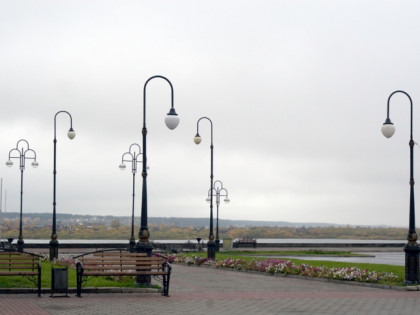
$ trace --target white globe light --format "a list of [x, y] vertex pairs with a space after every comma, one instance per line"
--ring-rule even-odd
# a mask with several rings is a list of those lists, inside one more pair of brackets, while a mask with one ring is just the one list
[[126, 166], [124, 163], [123, 163], [119, 165], [119, 169], [121, 170], [125, 170]]
[[36, 168], [40, 165], [39, 164], [37, 161], [33, 161], [31, 165], [32, 165], [32, 167]]
[[194, 137], [194, 141], [197, 145], [201, 143], [201, 138], [198, 134]]
[[206, 198], [206, 202], [210, 203], [211, 199], [210, 201], [210, 198]]
[[9, 159], [6, 163], [7, 168], [8, 167], [12, 167], [13, 166], [13, 162], [10, 160]]
[[178, 125], [180, 121], [180, 119], [177, 114], [173, 114], [169, 113], [165, 118], [165, 123], [168, 128], [172, 130], [176, 128]]
[[74, 130], [71, 128], [70, 129], [67, 134], [69, 139], [71, 139], [71, 140], [75, 138], [76, 134]]
[[381, 130], [383, 134], [386, 138], [388, 138], [392, 137], [395, 132], [395, 126], [391, 123], [386, 123], [382, 125]]
[[230, 201], [230, 199], [229, 198], [225, 198], [224, 201], [225, 203], [229, 203]]

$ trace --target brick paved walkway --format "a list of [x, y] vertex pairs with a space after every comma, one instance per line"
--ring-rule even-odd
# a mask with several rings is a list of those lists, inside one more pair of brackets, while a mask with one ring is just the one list
[[204, 267], [193, 267], [173, 265], [173, 275], [171, 279], [170, 297], [164, 297], [159, 294], [148, 293], [102, 294], [84, 294], [81, 299], [77, 298], [72, 294], [69, 298], [51, 298], [45, 293], [41, 299], [34, 294], [9, 295], [5, 294], [0, 295], [0, 314], [18, 315], [23, 314], [162, 314], [304, 314], [418, 314], [420, 307], [420, 291], [414, 292], [398, 291], [328, 282], [313, 281], [301, 279], [222, 270], [211, 269]]

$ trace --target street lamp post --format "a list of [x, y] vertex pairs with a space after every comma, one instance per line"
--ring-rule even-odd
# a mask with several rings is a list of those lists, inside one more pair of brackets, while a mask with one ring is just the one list
[[60, 111], [55, 114], [54, 119], [54, 141], [53, 139], [54, 147], [54, 162], [53, 167], [54, 165], [53, 174], [53, 212], [52, 233], [50, 243], [49, 241], [50, 260], [57, 259], [58, 257], [58, 249], [59, 243], [57, 239], [56, 224], [56, 172], [57, 174], [56, 167], [56, 146], [57, 142], [56, 135], [56, 119], [58, 114], [63, 113], [67, 114], [70, 119], [70, 128], [67, 134], [68, 137], [71, 141], [76, 135], [76, 134], [72, 127], [72, 118], [71, 114], [66, 111]]
[[216, 247], [216, 251], [219, 251], [220, 247], [219, 228], [219, 214], [220, 196], [225, 197], [224, 202], [229, 204], [230, 200], [228, 197], [228, 191], [223, 187], [223, 183], [219, 180], [216, 180], [214, 183], [213, 188], [209, 190], [208, 194], [208, 198], [206, 199], [207, 203], [211, 201], [211, 196], [215, 196], [216, 198], [217, 215], [216, 224], [216, 241], [215, 239]]
[[[145, 82], [143, 92], [143, 129], [142, 127], [143, 153], [142, 178], [143, 178], [142, 187], [142, 196], [141, 219], [141, 226], [139, 232], [139, 240], [135, 248], [136, 252], [147, 253], [150, 257], [153, 247], [149, 241], [150, 233], [148, 229], [148, 222], [147, 191], [147, 153], [146, 138], [147, 134], [146, 121], [146, 89], [147, 85], [152, 79], [159, 78], [163, 79], [170, 85], [171, 91], [171, 108], [165, 119], [165, 123], [168, 128], [172, 130], [178, 126], [179, 122], [179, 118], [174, 107], [174, 96], [173, 87], [170, 81], [165, 77], [158, 75], [151, 77]], [[150, 283], [150, 276], [139, 276], [137, 279], [137, 283]]]
[[[210, 219], [209, 240], [207, 246], [207, 258], [215, 260], [216, 244], [214, 239], [213, 228], [213, 193], [210, 196]], [[194, 141], [197, 145], [201, 143], [201, 138], [199, 134], [199, 124], [202, 119], [205, 119], [209, 121], [211, 125], [211, 140], [210, 149], [211, 153], [210, 174], [210, 191], [213, 186], [213, 177], [214, 179], [213, 170], [213, 148], [214, 150], [213, 141], [213, 124], [211, 120], [207, 117], [201, 117], [197, 122], [197, 133], [195, 137], [194, 136]]]
[[[17, 243], [18, 249], [19, 252], [23, 252], [24, 242], [22, 232], [22, 215], [23, 209], [22, 211], [23, 199], [23, 173], [25, 169], [25, 163], [26, 159], [30, 159], [34, 160], [31, 165], [35, 168], [39, 165], [36, 159], [36, 152], [29, 148], [29, 143], [24, 139], [22, 139], [17, 142], [16, 147], [10, 150], [9, 154], [9, 158], [6, 164], [9, 168], [13, 165], [13, 161], [10, 159], [19, 159], [20, 163], [21, 180], [20, 191], [20, 218], [19, 231], [19, 235]], [[18, 152], [18, 156], [12, 156], [13, 152]], [[30, 156], [26, 156], [28, 152], [30, 152]], [[21, 141], [23, 143], [20, 145]]]
[[420, 249], [417, 242], [418, 239], [415, 228], [415, 215], [414, 192], [414, 178], [413, 171], [414, 167], [413, 158], [413, 150], [414, 144], [413, 135], [413, 105], [411, 97], [406, 92], [398, 90], [389, 95], [387, 106], [387, 117], [385, 122], [382, 127], [382, 132], [385, 137], [390, 138], [395, 133], [395, 128], [389, 117], [390, 98], [397, 93], [403, 93], [409, 98], [411, 110], [410, 129], [410, 139], [409, 143], [410, 149], [410, 199], [409, 222], [409, 228], [407, 238], [408, 242], [404, 248], [405, 254], [405, 279], [404, 284], [415, 284], [419, 283], [419, 253]]
[[[125, 170], [126, 166], [123, 162], [127, 162], [132, 164], [133, 183], [132, 198], [132, 210], [131, 231], [131, 235], [129, 243], [129, 248], [130, 252], [134, 252], [136, 243], [135, 244], [134, 227], [134, 216], [135, 194], [135, 175], [137, 172], [137, 165], [140, 161], [136, 160], [141, 154], [141, 149], [139, 145], [135, 143], [129, 147], [129, 151], [123, 154], [122, 157], [122, 162], [119, 166], [120, 170]], [[138, 152], [137, 153], [135, 149], [136, 147], [138, 148]]]

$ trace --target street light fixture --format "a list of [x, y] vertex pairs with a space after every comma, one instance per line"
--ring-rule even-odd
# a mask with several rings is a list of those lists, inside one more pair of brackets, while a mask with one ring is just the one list
[[49, 241], [50, 260], [57, 259], [58, 257], [58, 249], [59, 243], [57, 239], [56, 224], [56, 166], [56, 146], [57, 142], [56, 135], [56, 119], [58, 114], [63, 113], [67, 114], [70, 119], [70, 128], [67, 134], [68, 138], [71, 140], [75, 138], [76, 134], [72, 127], [72, 118], [71, 114], [66, 111], [60, 111], [55, 114], [54, 119], [54, 158], [53, 181], [53, 212], [52, 233], [50, 243]]
[[[209, 236], [209, 240], [207, 244], [207, 258], [215, 260], [216, 244], [214, 239], [213, 228], [213, 194], [210, 194], [210, 223]], [[194, 141], [197, 145], [201, 143], [201, 137], [199, 134], [199, 124], [202, 119], [205, 119], [209, 121], [211, 125], [211, 142], [210, 147], [211, 155], [210, 178], [210, 191], [213, 186], [213, 177], [214, 179], [213, 170], [213, 148], [214, 150], [213, 141], [213, 124], [211, 120], [207, 117], [201, 117], [197, 122], [197, 133], [195, 137], [194, 136]]]
[[[152, 79], [159, 78], [163, 79], [170, 85], [171, 91], [171, 108], [165, 119], [165, 123], [168, 128], [172, 130], [178, 126], [179, 122], [179, 118], [174, 107], [174, 96], [173, 87], [170, 81], [165, 77], [158, 75], [151, 77], [145, 82], [143, 92], [143, 129], [142, 127], [143, 153], [142, 178], [143, 178], [142, 187], [142, 196], [141, 219], [141, 226], [139, 232], [139, 241], [135, 248], [136, 252], [146, 253], [150, 256], [154, 246], [149, 241], [150, 233], [148, 229], [148, 222], [147, 191], [147, 154], [146, 138], [147, 134], [146, 121], [146, 89], [147, 85]], [[138, 276], [136, 281], [139, 283], [150, 283], [150, 276]]]
[[223, 187], [223, 183], [219, 180], [216, 180], [214, 183], [213, 188], [209, 190], [208, 194], [208, 198], [206, 199], [207, 203], [211, 201], [211, 196], [215, 196], [216, 198], [217, 213], [216, 226], [216, 241], [215, 239], [216, 247], [216, 251], [219, 251], [220, 247], [219, 230], [219, 214], [220, 196], [225, 197], [224, 202], [229, 204], [230, 200], [228, 197], [228, 191]]
[[[35, 169], [39, 165], [36, 159], [36, 152], [29, 148], [29, 144], [27, 140], [22, 139], [17, 142], [16, 147], [10, 150], [9, 154], [9, 158], [6, 164], [9, 168], [13, 166], [13, 161], [10, 159], [19, 159], [20, 163], [21, 179], [20, 202], [20, 216], [19, 233], [19, 237], [17, 243], [18, 251], [23, 253], [24, 243], [22, 232], [22, 217], [23, 209], [22, 211], [23, 199], [23, 173], [25, 169], [25, 165], [26, 159], [35, 160], [31, 164]], [[13, 152], [18, 152], [18, 156], [12, 156]], [[29, 151], [29, 157], [27, 155]], [[21, 141], [23, 143], [20, 145]]]
[[408, 285], [411, 284], [419, 284], [419, 253], [420, 249], [417, 242], [417, 236], [415, 228], [415, 215], [414, 192], [414, 178], [413, 171], [414, 167], [413, 160], [413, 148], [415, 143], [413, 140], [413, 105], [411, 97], [406, 92], [399, 90], [395, 91], [389, 96], [387, 106], [387, 118], [381, 129], [384, 136], [388, 138], [392, 137], [395, 131], [395, 127], [389, 117], [389, 106], [391, 97], [397, 93], [402, 93], [408, 97], [410, 101], [411, 112], [410, 127], [410, 139], [409, 143], [410, 149], [410, 199], [409, 222], [409, 229], [407, 237], [408, 242], [404, 248], [405, 254], [405, 279], [404, 284]]
[[[134, 223], [134, 216], [135, 194], [135, 175], [137, 172], [137, 165], [140, 161], [136, 160], [141, 154], [141, 149], [139, 145], [135, 143], [129, 147], [129, 151], [123, 154], [122, 157], [122, 162], [119, 166], [120, 170], [125, 170], [126, 166], [123, 162], [127, 162], [132, 164], [133, 183], [132, 198], [132, 212], [131, 231], [131, 235], [129, 243], [129, 248], [130, 252], [134, 252], [135, 248]], [[138, 151], [135, 150], [136, 146], [138, 149]]]

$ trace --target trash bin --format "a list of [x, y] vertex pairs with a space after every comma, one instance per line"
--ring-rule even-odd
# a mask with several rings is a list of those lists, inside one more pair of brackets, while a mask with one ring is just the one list
[[51, 271], [51, 297], [54, 297], [54, 293], [65, 293], [64, 297], [68, 297], [68, 268], [52, 268]]
[[232, 239], [230, 238], [226, 239], [223, 239], [223, 251], [233, 250], [232, 249]]

